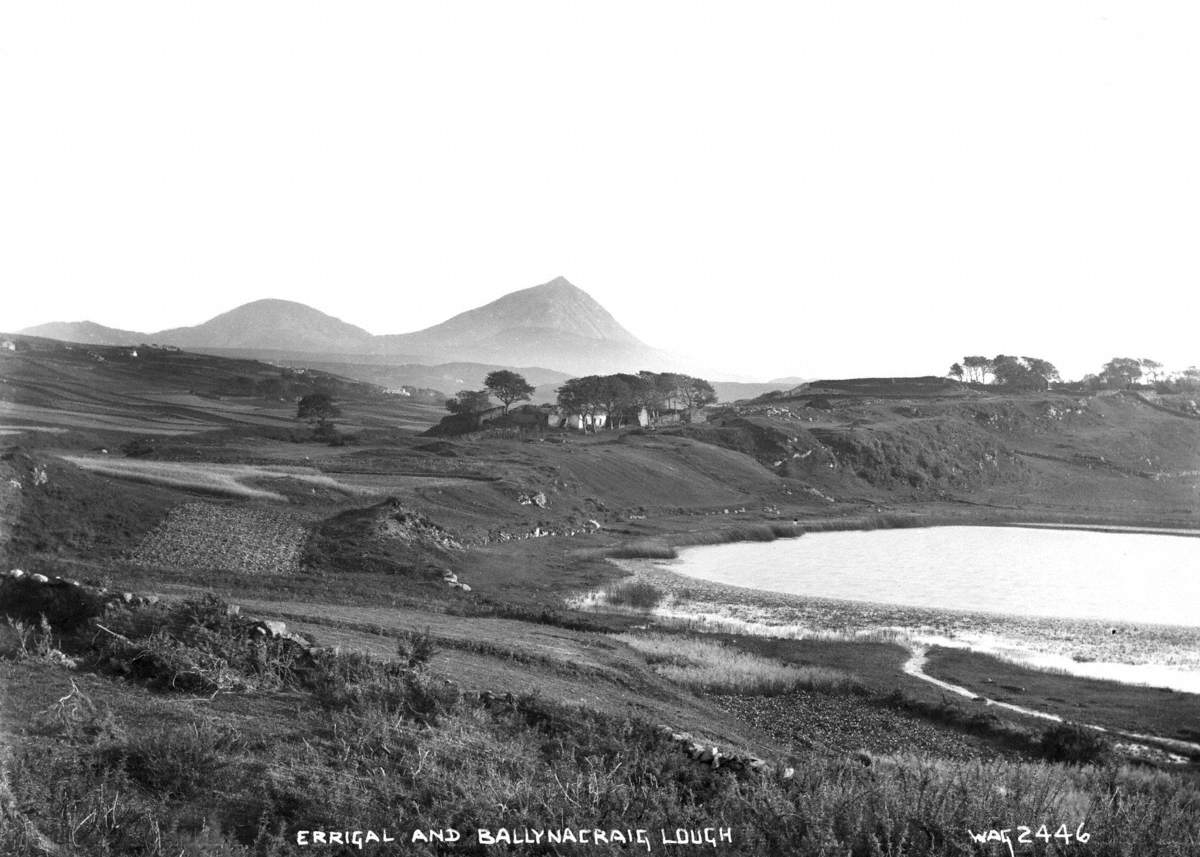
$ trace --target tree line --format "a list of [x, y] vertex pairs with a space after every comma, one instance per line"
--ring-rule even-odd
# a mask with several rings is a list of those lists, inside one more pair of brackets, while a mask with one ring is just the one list
[[[1017, 389], [1047, 389], [1050, 384], [1062, 380], [1058, 371], [1052, 363], [1041, 358], [1000, 354], [992, 358], [978, 355], [968, 356], [950, 366], [949, 376], [968, 383], [991, 384]], [[1123, 389], [1143, 384], [1152, 385], [1164, 392], [1200, 390], [1200, 369], [1194, 366], [1179, 373], [1167, 374], [1160, 362], [1147, 358], [1114, 357], [1105, 364], [1098, 373], [1085, 375], [1080, 383], [1089, 388]]]
[[967, 356], [950, 367], [949, 375], [959, 380], [974, 383], [990, 383], [1018, 389], [1046, 389], [1050, 383], [1061, 380], [1058, 370], [1050, 361], [1036, 357], [999, 354], [992, 358], [979, 355]]
[[1086, 387], [1123, 389], [1141, 385], [1149, 385], [1161, 392], [1200, 392], [1200, 368], [1193, 366], [1178, 373], [1167, 373], [1160, 362], [1147, 358], [1114, 357], [1103, 366], [1099, 373], [1084, 376], [1082, 382]]

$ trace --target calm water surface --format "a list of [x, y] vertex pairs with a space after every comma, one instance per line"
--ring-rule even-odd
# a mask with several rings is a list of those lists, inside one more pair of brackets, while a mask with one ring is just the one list
[[932, 528], [819, 533], [767, 543], [742, 543], [685, 549], [670, 569], [680, 574], [726, 584], [800, 595], [908, 606], [995, 613], [1029, 617], [1057, 617], [1200, 627], [1200, 537], [1004, 527], [936, 527]]

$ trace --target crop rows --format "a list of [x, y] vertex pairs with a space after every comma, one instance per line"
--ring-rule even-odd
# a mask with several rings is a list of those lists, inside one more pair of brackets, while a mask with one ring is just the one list
[[150, 532], [134, 552], [133, 560], [138, 564], [186, 570], [219, 569], [255, 574], [282, 574], [298, 572], [308, 531], [290, 515], [276, 510], [231, 507], [208, 503], [189, 503], [172, 509], [166, 519]]

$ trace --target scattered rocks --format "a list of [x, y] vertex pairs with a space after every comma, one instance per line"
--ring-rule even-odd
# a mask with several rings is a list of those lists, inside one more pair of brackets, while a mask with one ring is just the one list
[[689, 732], [678, 732], [668, 725], [658, 725], [657, 730], [679, 746], [691, 759], [715, 769], [722, 768], [735, 772], [748, 771], [759, 774], [765, 773], [769, 767], [766, 761], [751, 755], [740, 755], [722, 752], [718, 746], [706, 744], [698, 740]]
[[548, 501], [544, 492], [539, 491], [534, 493], [521, 493], [518, 497], [518, 503], [522, 505], [533, 505], [542, 508], [546, 508]]

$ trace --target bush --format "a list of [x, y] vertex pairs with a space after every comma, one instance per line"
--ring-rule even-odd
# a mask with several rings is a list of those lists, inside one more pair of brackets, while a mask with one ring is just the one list
[[652, 584], [646, 581], [637, 580], [630, 582], [620, 583], [607, 588], [605, 595], [607, 603], [611, 605], [628, 607], [645, 610], [652, 610], [660, 604], [664, 597], [662, 592]]
[[[376, 660], [368, 655], [357, 652], [335, 652], [323, 651], [316, 657], [314, 670], [309, 677], [309, 685], [318, 703], [328, 710], [344, 712], [360, 719], [384, 718], [391, 721], [408, 720], [424, 725], [436, 725], [440, 718], [459, 701], [457, 690], [403, 664]], [[413, 645], [424, 651], [432, 652], [432, 643], [422, 643], [419, 635]]]
[[221, 731], [206, 723], [193, 724], [180, 728], [161, 728], [147, 735], [142, 733], [136, 742], [108, 747], [100, 755], [108, 765], [122, 768], [132, 780], [154, 794], [176, 800], [189, 798], [207, 785], [211, 786], [236, 750], [236, 741], [229, 733]]
[[397, 647], [397, 653], [410, 669], [420, 669], [426, 666], [436, 650], [430, 631], [427, 627], [422, 633], [410, 632], [405, 632], [398, 642]]
[[300, 684], [307, 665], [307, 651], [291, 640], [265, 637], [254, 632], [255, 623], [231, 611], [227, 604], [214, 596], [208, 595], [172, 606], [148, 605], [112, 614], [92, 640], [91, 656], [100, 669], [138, 679], [157, 689], [208, 694], [224, 691], [272, 688]]
[[1043, 733], [1038, 746], [1046, 760], [1073, 764], [1092, 764], [1104, 761], [1110, 753], [1110, 745], [1097, 733], [1074, 724], [1060, 723], [1047, 728]]

